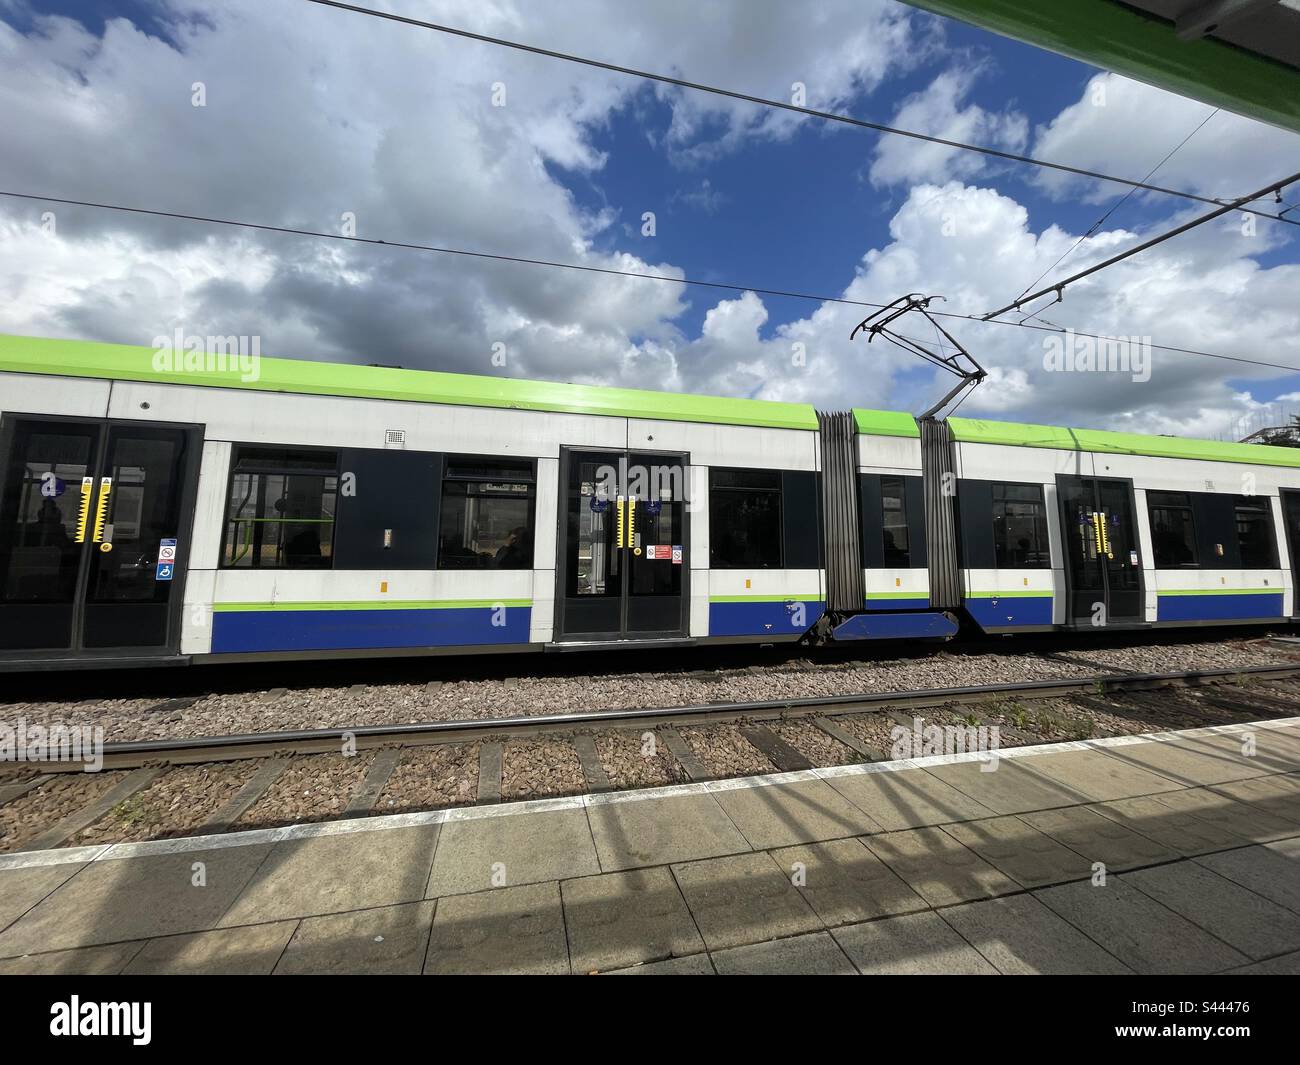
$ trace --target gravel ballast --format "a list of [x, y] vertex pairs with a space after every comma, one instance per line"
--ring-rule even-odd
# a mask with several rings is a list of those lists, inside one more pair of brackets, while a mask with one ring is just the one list
[[585, 779], [577, 753], [569, 743], [558, 740], [538, 740], [531, 742], [507, 743], [504, 748], [501, 789], [501, 798], [508, 800], [540, 798], [582, 794], [586, 790]]
[[735, 724], [680, 729], [682, 736], [712, 776], [719, 777], [746, 776], [773, 772], [777, 769], [760, 751], [746, 740]]
[[362, 786], [372, 757], [372, 753], [363, 753], [348, 757], [338, 754], [310, 755], [293, 759], [262, 797], [251, 806], [231, 827], [235, 830], [276, 827], [298, 823], [334, 819], [342, 815], [351, 797]]
[[1106, 672], [1167, 672], [1291, 664], [1285, 649], [1256, 638], [1051, 652], [977, 653], [940, 650], [926, 656], [832, 665], [781, 662], [755, 669], [581, 676], [519, 676], [510, 687], [497, 680], [455, 681], [429, 692], [423, 684], [402, 683], [372, 686], [356, 691], [348, 687], [297, 689], [267, 700], [261, 691], [211, 694], [180, 711], [156, 712], [158, 698], [0, 704], [0, 720], [35, 723], [104, 726], [106, 742], [184, 738], [305, 729], [517, 717], [626, 708], [702, 704], [719, 701], [804, 698], [1094, 676]]
[[662, 741], [651, 733], [649, 741], [640, 733], [618, 731], [600, 735], [595, 738], [596, 749], [611, 785], [615, 790], [655, 787], [687, 782], [689, 778]]
[[194, 835], [243, 787], [260, 765], [260, 759], [235, 762], [177, 766], [163, 774], [142, 791], [120, 803], [68, 843], [74, 845], [126, 842]]
[[372, 812], [377, 814], [400, 813], [447, 806], [473, 804], [477, 798], [479, 744], [473, 743], [442, 746], [416, 747], [403, 750], [400, 759], [374, 805]]
[[0, 851], [14, 851], [59, 823], [62, 819], [83, 809], [98, 799], [125, 777], [127, 773], [118, 771], [93, 773], [74, 772], [57, 775], [23, 795], [0, 806]]

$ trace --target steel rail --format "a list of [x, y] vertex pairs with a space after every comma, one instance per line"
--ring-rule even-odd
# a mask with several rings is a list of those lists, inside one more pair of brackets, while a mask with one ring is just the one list
[[639, 725], [654, 722], [684, 723], [742, 718], [777, 718], [791, 716], [838, 715], [925, 706], [999, 696], [1035, 698], [1175, 686], [1193, 686], [1237, 677], [1282, 678], [1300, 675], [1300, 664], [1152, 673], [1128, 673], [968, 686], [755, 701], [746, 701], [510, 717], [298, 730], [191, 738], [113, 742], [104, 745], [105, 762], [121, 765], [161, 759], [178, 763], [257, 757], [289, 747], [326, 751], [336, 749], [346, 736], [355, 739], [358, 749], [408, 741], [427, 743], [459, 742], [487, 735], [510, 735]]

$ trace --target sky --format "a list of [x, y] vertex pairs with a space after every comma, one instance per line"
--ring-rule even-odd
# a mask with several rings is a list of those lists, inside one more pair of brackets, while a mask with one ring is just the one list
[[[294, 0], [0, 1], [0, 189], [330, 232], [539, 259], [740, 286], [733, 290], [460, 257], [0, 197], [0, 332], [149, 345], [161, 334], [258, 336], [265, 355], [814, 403], [924, 411], [952, 384], [914, 356], [849, 334], [871, 310], [827, 299], [887, 303], [912, 291], [945, 298], [935, 308], [979, 316], [1009, 302], [1046, 271], [1044, 286], [1209, 209], [1188, 201], [1101, 183], [563, 62]], [[1300, 169], [1300, 136], [888, 0], [822, 0], [808, 7], [769, 0], [663, 0], [638, 6], [590, 0], [392, 0], [401, 14], [784, 101], [801, 86], [809, 106], [1140, 180], [1177, 147], [1151, 180], [1205, 196], [1239, 196]], [[1041, 323], [1300, 368], [1300, 228], [1232, 213], [1068, 288], [1060, 304], [1036, 303]], [[1300, 373], [1153, 348], [1148, 374], [1052, 369], [1049, 332], [954, 319], [944, 324], [990, 374], [959, 413], [1017, 421], [1230, 439], [1300, 405]], [[930, 341], [928, 323], [899, 323], [899, 330]], [[751, 288], [803, 292], [819, 300], [757, 294]], [[1108, 219], [1054, 268], [1053, 263], [1114, 208]]]

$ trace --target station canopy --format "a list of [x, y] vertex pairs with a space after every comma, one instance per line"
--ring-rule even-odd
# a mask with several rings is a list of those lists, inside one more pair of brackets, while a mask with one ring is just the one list
[[962, 21], [1200, 101], [1300, 133], [1300, 0], [951, 0], [907, 0], [913, 6]]

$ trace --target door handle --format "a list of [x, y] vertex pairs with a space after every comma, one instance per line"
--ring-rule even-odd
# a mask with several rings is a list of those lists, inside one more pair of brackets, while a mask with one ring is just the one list
[[99, 489], [96, 504], [93, 535], [92, 540], [96, 543], [104, 542], [104, 534], [109, 502], [112, 490], [112, 477], [105, 476], [100, 479]]

